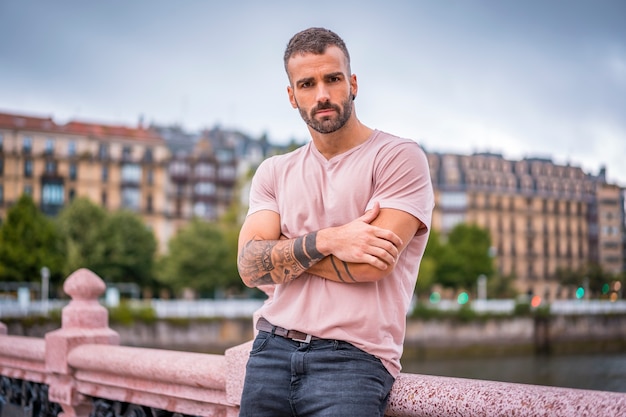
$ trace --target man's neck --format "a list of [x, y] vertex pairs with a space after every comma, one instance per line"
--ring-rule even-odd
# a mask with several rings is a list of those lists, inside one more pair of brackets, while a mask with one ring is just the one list
[[329, 134], [323, 134], [309, 128], [313, 142], [320, 153], [328, 160], [353, 148], [363, 143], [369, 138], [374, 130], [362, 124], [356, 117], [352, 117], [341, 129]]

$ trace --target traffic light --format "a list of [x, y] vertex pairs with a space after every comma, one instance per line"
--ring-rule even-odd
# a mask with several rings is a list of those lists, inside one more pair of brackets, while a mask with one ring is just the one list
[[582, 287], [578, 287], [578, 289], [576, 291], [576, 298], [578, 299], [582, 299], [584, 297], [585, 293], [585, 289]]

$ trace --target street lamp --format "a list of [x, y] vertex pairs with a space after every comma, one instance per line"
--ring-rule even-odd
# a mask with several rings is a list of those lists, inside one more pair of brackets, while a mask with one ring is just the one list
[[487, 298], [487, 279], [486, 275], [482, 274], [478, 277], [477, 283], [478, 297], [479, 300], [486, 300]]
[[49, 282], [50, 273], [49, 269], [45, 266], [41, 268], [40, 274], [41, 272], [42, 284], [41, 295], [42, 307], [44, 314], [47, 315], [48, 313], [48, 304]]

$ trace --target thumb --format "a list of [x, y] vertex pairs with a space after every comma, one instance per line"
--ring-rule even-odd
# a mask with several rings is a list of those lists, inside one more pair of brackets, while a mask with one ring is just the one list
[[376, 219], [380, 212], [380, 206], [379, 202], [375, 202], [373, 206], [370, 210], [366, 211], [362, 216], [357, 219], [361, 221], [362, 221], [369, 224], [370, 223], [375, 219]]

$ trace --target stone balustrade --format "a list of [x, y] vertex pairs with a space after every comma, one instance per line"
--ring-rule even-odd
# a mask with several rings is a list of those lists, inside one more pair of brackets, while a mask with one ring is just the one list
[[[224, 355], [216, 355], [119, 346], [119, 335], [109, 328], [107, 310], [97, 302], [105, 289], [103, 281], [89, 270], [81, 269], [72, 274], [65, 282], [64, 289], [72, 300], [62, 311], [62, 327], [45, 335], [45, 339], [6, 335], [6, 327], [0, 322], [0, 375], [47, 385], [49, 400], [61, 405], [63, 417], [86, 417], [93, 411], [93, 398], [124, 402], [189, 415], [231, 417], [237, 416], [250, 342], [226, 350]], [[400, 417], [435, 416], [581, 416], [603, 417], [626, 416], [626, 394], [466, 379], [408, 374], [401, 374], [392, 390], [387, 416]]]

